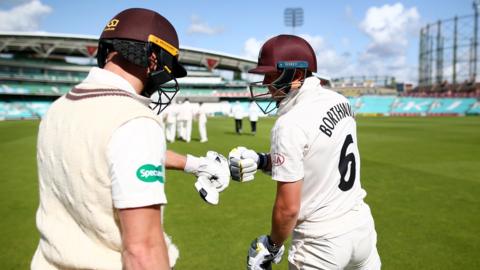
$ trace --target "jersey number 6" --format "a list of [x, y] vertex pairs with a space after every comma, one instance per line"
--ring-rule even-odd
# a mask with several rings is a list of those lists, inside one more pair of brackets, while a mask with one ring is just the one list
[[[356, 164], [355, 157], [353, 153], [346, 154], [347, 148], [353, 141], [351, 134], [346, 136], [346, 137], [343, 145], [341, 151], [339, 163], [338, 167], [340, 174], [340, 182], [338, 186], [342, 191], [347, 191], [352, 188], [355, 180], [356, 172]], [[349, 164], [350, 166], [350, 173], [348, 181], [345, 179], [348, 169]]]

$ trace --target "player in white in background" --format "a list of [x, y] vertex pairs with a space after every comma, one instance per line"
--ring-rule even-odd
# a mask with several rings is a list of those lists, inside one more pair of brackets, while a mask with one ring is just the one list
[[176, 133], [176, 122], [178, 106], [174, 100], [163, 112], [165, 115], [165, 132], [166, 140], [171, 143], [175, 141]]
[[253, 102], [251, 102], [249, 106], [249, 119], [251, 127], [251, 132], [254, 134], [256, 134], [257, 127], [257, 123], [259, 118], [259, 113], [260, 113], [258, 105]]
[[194, 108], [188, 99], [186, 99], [182, 107], [182, 111], [185, 111], [187, 114], [187, 118], [185, 128], [185, 138], [186, 142], [190, 142], [191, 140], [192, 126], [193, 120], [195, 113]]
[[179, 105], [177, 117], [177, 121], [180, 128], [179, 133], [181, 139], [187, 142], [190, 142], [191, 138], [192, 122], [194, 114], [193, 106], [191, 104], [187, 98], [181, 105]]
[[[280, 35], [270, 39], [262, 46], [259, 56], [258, 66], [248, 72], [265, 75], [263, 82], [253, 83], [251, 92], [254, 99], [269, 94], [278, 107], [278, 117], [271, 132], [271, 148], [269, 154], [257, 153], [244, 147], [238, 147], [232, 150], [229, 156], [232, 178], [241, 181], [253, 180], [257, 168], [270, 172], [273, 180], [277, 181], [276, 197], [273, 209], [270, 235], [262, 235], [253, 241], [248, 254], [247, 269], [270, 269], [272, 263], [279, 263], [284, 250], [284, 243], [292, 232], [292, 243], [288, 254], [289, 269], [358, 269], [373, 270], [380, 269], [381, 263], [376, 247], [377, 236], [369, 206], [362, 201], [366, 195], [360, 184], [360, 158], [357, 146], [356, 122], [348, 101], [344, 96], [322, 87], [321, 80], [312, 74], [317, 69], [316, 56], [311, 46], [302, 38], [290, 35]], [[258, 91], [263, 88], [265, 92]]]
[[183, 122], [182, 124], [179, 120], [179, 113], [181, 109], [182, 102], [181, 100], [177, 100], [176, 106], [177, 104], [176, 115], [176, 138], [183, 140], [185, 136], [182, 134], [182, 130]]
[[[155, 114], [149, 107], [152, 93], [158, 92], [157, 106], [159, 111], [168, 105], [178, 90], [177, 78], [186, 76], [186, 70], [178, 63], [179, 43], [175, 29], [166, 18], [151, 10], [135, 8], [122, 11], [109, 21], [100, 37], [97, 58], [99, 67], [92, 68], [86, 79], [52, 104], [42, 121], [39, 130], [37, 149], [40, 201], [36, 219], [41, 238], [31, 264], [31, 269], [171, 269], [178, 256], [178, 251], [164, 235], [161, 216], [163, 207], [167, 202], [164, 190], [165, 178], [165, 169], [177, 169], [197, 175], [195, 186], [202, 197], [213, 204], [218, 203], [218, 193], [228, 186], [229, 171], [226, 159], [213, 152], [208, 152], [206, 157], [184, 156], [166, 149], [163, 127]], [[168, 88], [165, 83], [173, 81], [174, 87]]]
[[245, 114], [242, 106], [241, 105], [239, 101], [236, 101], [232, 108], [232, 113], [235, 120], [235, 130], [237, 134], [238, 134], [242, 133], [242, 123], [244, 115]]
[[206, 126], [207, 122], [207, 109], [205, 106], [202, 102], [200, 102], [197, 114], [198, 118], [198, 125], [200, 137], [200, 142], [203, 143], [207, 142], [208, 141], [207, 134], [207, 130]]

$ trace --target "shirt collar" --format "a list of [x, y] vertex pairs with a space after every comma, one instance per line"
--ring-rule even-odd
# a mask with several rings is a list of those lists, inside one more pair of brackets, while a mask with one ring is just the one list
[[282, 115], [286, 113], [292, 109], [295, 105], [302, 101], [310, 98], [312, 94], [315, 94], [318, 90], [318, 88], [322, 88], [320, 82], [320, 80], [316, 77], [312, 76], [305, 79], [300, 89], [291, 91], [288, 94], [280, 103], [277, 111], [277, 115]]
[[76, 87], [81, 88], [85, 88], [89, 89], [94, 88], [120, 89], [129, 93], [132, 94], [132, 97], [144, 104], [148, 106], [151, 102], [150, 99], [140, 95], [138, 95], [133, 87], [127, 80], [120, 76], [108, 70], [102, 69], [97, 67], [93, 67], [90, 71], [86, 78]]

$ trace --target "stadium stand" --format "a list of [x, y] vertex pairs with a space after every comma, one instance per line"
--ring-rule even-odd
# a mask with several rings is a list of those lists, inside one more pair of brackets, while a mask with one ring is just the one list
[[[0, 120], [40, 118], [44, 115], [51, 103], [85, 78], [90, 68], [94, 65], [97, 42], [96, 37], [59, 35], [54, 34], [0, 33], [0, 69]], [[452, 94], [448, 92], [430, 94], [423, 92], [405, 92], [398, 97], [395, 87], [395, 78], [383, 76], [366, 77], [333, 78], [328, 85], [348, 97], [354, 111], [359, 115], [480, 115], [480, 103], [477, 96], [464, 95], [460, 91]], [[181, 48], [180, 61], [188, 68], [188, 77], [179, 79], [180, 91], [177, 95], [178, 100], [190, 99], [193, 103], [202, 101], [209, 104], [210, 110], [214, 115], [229, 115], [233, 103], [239, 100], [247, 113], [250, 100], [247, 81], [240, 75], [257, 63], [255, 61], [221, 53], [191, 48]], [[233, 78], [225, 79], [213, 70], [233, 72]], [[266, 106], [267, 100], [261, 105]]]
[[[97, 37], [80, 35], [48, 34], [9, 32], [0, 32], [0, 119], [24, 119], [42, 117], [51, 103], [57, 98], [66, 93], [75, 85], [82, 81], [87, 75], [90, 68], [96, 64]], [[245, 100], [249, 97], [246, 81], [241, 79], [241, 74], [256, 65], [256, 61], [222, 53], [195, 48], [181, 47], [180, 52], [180, 62], [185, 65], [188, 70], [188, 77], [178, 79], [181, 90], [177, 96], [179, 100], [188, 98], [195, 102], [208, 102], [221, 104], [219, 112], [223, 114], [228, 114], [229, 101]], [[212, 70], [232, 72], [234, 80], [226, 80]]]
[[22, 102], [1, 102], [0, 109], [0, 119], [8, 120], [25, 119], [29, 119], [41, 117], [39, 115], [35, 115], [26, 105], [26, 103]]
[[415, 98], [405, 97], [396, 99], [392, 106], [391, 115], [426, 115], [434, 99], [428, 98]]
[[349, 100], [352, 107], [356, 114], [361, 115], [382, 115], [386, 116], [390, 115], [413, 116], [432, 115], [430, 116], [453, 115], [476, 115], [480, 114], [480, 102], [473, 98], [427, 98], [407, 97], [385, 96], [378, 96], [366, 95], [368, 96], [354, 97], [350, 97]]
[[466, 114], [469, 115], [480, 115], [480, 101], [477, 100], [467, 111]]
[[[480, 102], [473, 98], [457, 98], [453, 99], [437, 98], [423, 98], [384, 96], [363, 96], [361, 97], [349, 98], [350, 104], [357, 115], [380, 115], [387, 116], [391, 115], [412, 116], [422, 116], [431, 115], [435, 116], [446, 115], [480, 115]], [[40, 118], [44, 115], [52, 101], [18, 101], [8, 102], [0, 101], [0, 119], [8, 120], [15, 119], [21, 119]], [[235, 101], [218, 102], [218, 106], [211, 105], [215, 115], [230, 115], [230, 109], [233, 105]], [[242, 101], [241, 104], [245, 111], [248, 112], [249, 101]], [[203, 91], [208, 95], [213, 93], [205, 90], [198, 90]], [[266, 106], [268, 102], [263, 102], [262, 106]], [[193, 95], [186, 93], [190, 97]], [[180, 93], [185, 91], [181, 89]], [[275, 111], [270, 114], [275, 114]]]
[[0, 83], [0, 93], [9, 94], [14, 94], [37, 95], [52, 95], [56, 96], [64, 94], [70, 90], [72, 86], [68, 85], [69, 86], [63, 85], [56, 85], [41, 83], [33, 83], [5, 82]]
[[440, 98], [434, 100], [431, 105], [428, 114], [450, 115], [463, 115], [467, 113], [467, 112], [477, 100], [473, 98]]
[[341, 77], [332, 79], [330, 84], [333, 89], [345, 96], [352, 97], [360, 96], [365, 95], [396, 95], [397, 91], [394, 77], [384, 76], [353, 76], [351, 77]]
[[396, 97], [394, 96], [372, 96], [364, 96], [360, 98], [355, 100], [355, 103], [350, 104], [355, 108], [354, 111], [358, 114], [378, 114], [387, 115], [391, 112], [391, 107]]

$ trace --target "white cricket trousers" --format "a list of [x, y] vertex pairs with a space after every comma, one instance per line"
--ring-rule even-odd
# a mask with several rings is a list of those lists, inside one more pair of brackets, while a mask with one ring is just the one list
[[204, 142], [208, 141], [207, 135], [206, 122], [207, 121], [199, 121], [198, 124], [199, 131], [200, 137], [200, 142]]
[[305, 236], [294, 232], [292, 239], [292, 244], [288, 254], [289, 270], [332, 270], [349, 269], [372, 270], [377, 270], [381, 269], [381, 261], [376, 246], [377, 236], [372, 218], [372, 220], [357, 228], [349, 232], [333, 238], [311, 237]]
[[171, 123], [167, 122], [166, 125], [166, 140], [169, 142], [173, 142], [175, 141], [176, 131], [176, 123], [174, 122]]
[[176, 123], [176, 127], [177, 137], [178, 137], [183, 140], [185, 140], [185, 120], [177, 120]]
[[190, 142], [191, 141], [192, 125], [192, 120], [190, 119], [185, 122], [185, 129], [184, 133], [185, 137], [184, 138], [186, 142]]

